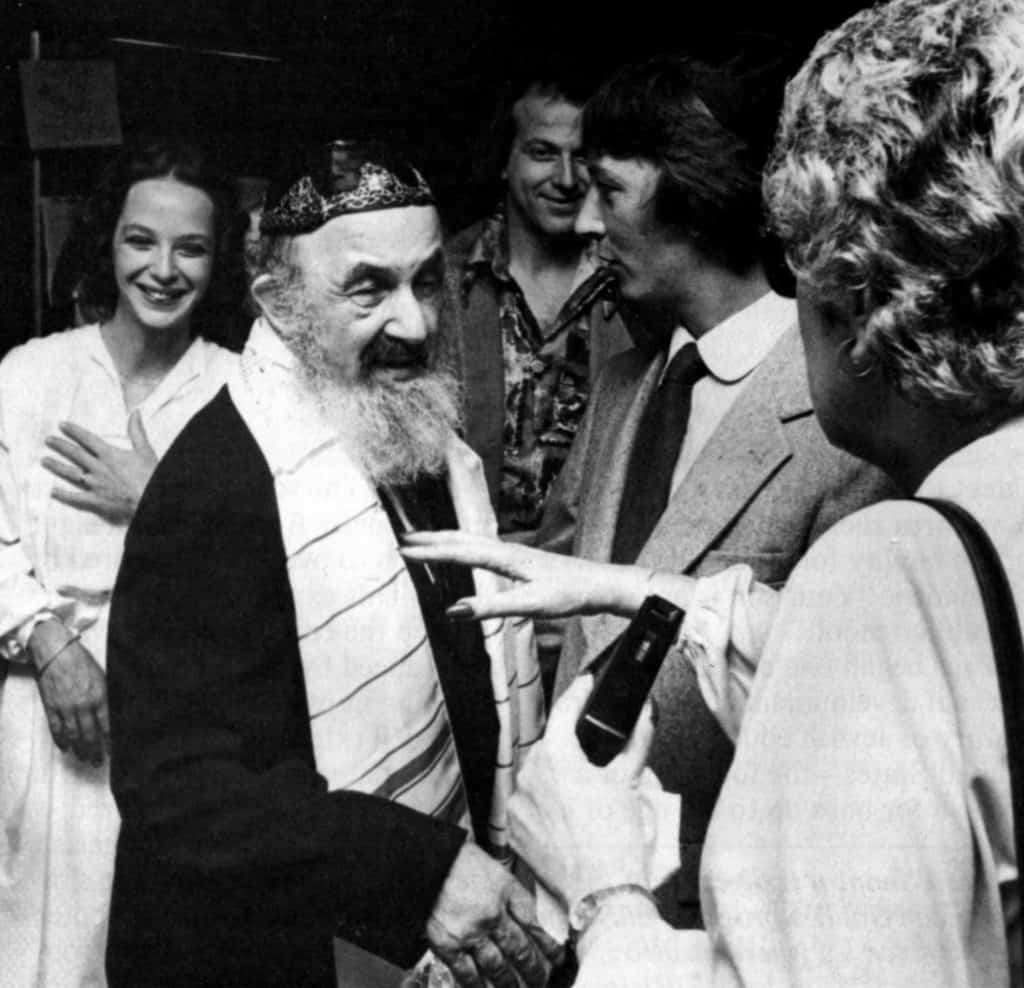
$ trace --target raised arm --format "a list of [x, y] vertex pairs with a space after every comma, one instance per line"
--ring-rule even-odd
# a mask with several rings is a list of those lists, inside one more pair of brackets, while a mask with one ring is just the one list
[[634, 566], [595, 562], [456, 531], [431, 533], [413, 533], [403, 538], [402, 553], [411, 560], [452, 562], [489, 569], [516, 582], [510, 589], [486, 596], [477, 595], [458, 602], [448, 613], [451, 620], [478, 620], [493, 616], [524, 615], [540, 619], [607, 612], [631, 619], [648, 595], [659, 594], [687, 611], [678, 645], [696, 669], [703, 697], [730, 738], [737, 736], [753, 676], [776, 614], [779, 592], [755, 582], [749, 566], [734, 566], [711, 577], [698, 578]]

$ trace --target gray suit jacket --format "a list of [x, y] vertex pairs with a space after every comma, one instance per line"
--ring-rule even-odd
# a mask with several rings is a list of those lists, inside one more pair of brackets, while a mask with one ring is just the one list
[[[811, 543], [841, 517], [892, 492], [880, 471], [829, 445], [812, 411], [800, 338], [795, 327], [787, 331], [756, 370], [676, 491], [637, 560], [638, 565], [697, 576], [713, 574], [735, 563], [749, 563], [758, 581], [780, 587]], [[574, 447], [548, 503], [537, 543], [543, 547], [602, 561], [609, 559], [631, 449], [644, 406], [657, 384], [665, 361], [633, 350], [611, 359], [594, 387], [588, 411]], [[702, 701], [693, 670], [678, 651], [671, 651], [654, 687], [660, 716], [650, 763], [668, 790], [684, 795], [680, 838], [683, 866], [672, 894], [676, 923], [695, 922], [699, 856], [707, 823], [732, 756], [732, 746]], [[568, 624], [555, 685], [556, 696], [625, 628], [627, 621], [605, 614], [574, 619]]]

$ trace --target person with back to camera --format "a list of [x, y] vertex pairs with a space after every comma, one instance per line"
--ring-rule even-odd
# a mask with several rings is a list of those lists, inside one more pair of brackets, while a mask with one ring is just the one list
[[[1018, 870], [1000, 696], [985, 609], [966, 553], [951, 526], [926, 505], [896, 499], [865, 508], [840, 522], [805, 555], [786, 584], [754, 676], [721, 647], [736, 614], [688, 615], [681, 638], [709, 702], [738, 733], [737, 750], [709, 829], [701, 873], [708, 932], [672, 932], [647, 900], [645, 803], [635, 782], [651, 727], [644, 721], [626, 755], [601, 771], [586, 762], [571, 732], [591, 682], [577, 681], [552, 712], [547, 736], [526, 761], [513, 811], [513, 844], [568, 905], [609, 887], [576, 945], [582, 963], [577, 985], [854, 986], [1004, 986], [1021, 976]], [[830, 440], [882, 467], [908, 493], [955, 502], [976, 517], [997, 548], [1018, 606], [1024, 592], [1024, 263], [1024, 4], [1017, 0], [897, 0], [859, 13], [822, 39], [790, 86], [765, 187], [768, 208], [796, 276], [801, 328], [815, 409]], [[467, 612], [613, 610], [629, 616], [648, 591], [689, 603], [693, 583], [639, 569], [548, 559], [528, 549], [468, 542], [411, 552], [488, 563], [526, 580], [512, 598], [463, 601]], [[716, 633], [696, 640], [696, 622]]]
[[198, 333], [215, 335], [221, 310], [241, 301], [231, 293], [233, 263], [241, 271], [240, 242], [235, 244], [231, 190], [195, 147], [159, 140], [119, 154], [86, 205], [81, 233], [93, 246], [82, 296], [104, 314], [103, 321], [19, 345], [0, 364], [0, 650], [10, 669], [0, 689], [0, 944], [5, 984], [61, 987], [105, 984], [104, 955], [118, 816], [108, 783], [108, 726], [105, 673], [108, 606], [127, 526], [154, 465], [188, 420], [220, 388], [237, 356]]

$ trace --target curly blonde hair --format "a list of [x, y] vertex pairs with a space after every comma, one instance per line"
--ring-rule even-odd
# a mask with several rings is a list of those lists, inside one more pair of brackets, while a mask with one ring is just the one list
[[892, 383], [912, 401], [942, 406], [957, 415], [976, 416], [1024, 408], [1024, 0], [898, 0], [858, 13], [821, 39], [787, 91], [777, 142], [763, 182], [771, 224], [786, 245], [789, 263], [813, 295], [826, 301], [850, 290], [863, 292], [868, 314], [862, 338]]

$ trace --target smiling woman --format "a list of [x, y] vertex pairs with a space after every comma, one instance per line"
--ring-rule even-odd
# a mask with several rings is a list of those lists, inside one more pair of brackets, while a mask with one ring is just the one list
[[118, 817], [109, 789], [106, 756], [109, 741], [105, 673], [108, 602], [120, 560], [126, 526], [157, 461], [189, 419], [219, 389], [236, 358], [229, 351], [193, 333], [217, 309], [208, 302], [215, 291], [224, 300], [236, 251], [231, 240], [233, 209], [226, 188], [195, 148], [158, 142], [123, 154], [105, 175], [83, 216], [84, 231], [94, 247], [93, 264], [80, 289], [86, 301], [102, 314], [102, 322], [36, 340], [12, 351], [0, 365], [0, 655], [11, 664], [0, 705], [0, 823], [10, 839], [0, 844], [0, 946], [7, 984], [46, 986], [105, 984], [104, 951]]
[[115, 235], [114, 268], [119, 294], [119, 312], [142, 328], [187, 331], [193, 310], [209, 286], [213, 263], [213, 204], [206, 192], [170, 177], [139, 181], [129, 190]]
[[[141, 240], [152, 240], [155, 232], [180, 240], [177, 251], [167, 257], [176, 268], [190, 260], [201, 243], [216, 274], [196, 296], [188, 311], [188, 334], [223, 343], [229, 340], [228, 326], [236, 314], [245, 289], [244, 268], [239, 242], [245, 218], [237, 211], [232, 187], [193, 145], [159, 140], [128, 151], [113, 161], [85, 205], [76, 232], [86, 256], [77, 291], [79, 301], [102, 322], [109, 322], [124, 297], [115, 267], [120, 261], [121, 247], [141, 248]], [[143, 229], [129, 232], [129, 224], [140, 223]], [[189, 276], [188, 266], [180, 272]]]

